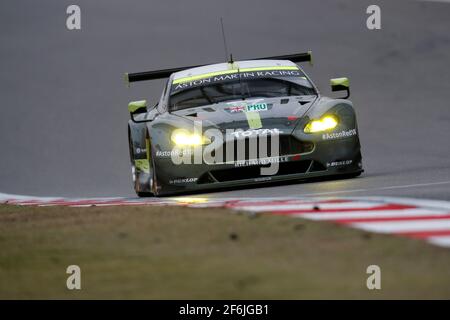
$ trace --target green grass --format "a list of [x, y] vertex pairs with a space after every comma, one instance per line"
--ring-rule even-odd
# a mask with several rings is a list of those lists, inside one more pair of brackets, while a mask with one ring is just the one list
[[[179, 207], [96, 207], [84, 208], [0, 206], [0, 299], [48, 298], [75, 299], [83, 298], [202, 299], [290, 299], [313, 298], [450, 298], [450, 250], [431, 246], [421, 241], [371, 234], [326, 223], [269, 215], [250, 216], [221, 209], [194, 209]], [[382, 289], [369, 291], [366, 287], [366, 267], [372, 264], [380, 265], [382, 273]], [[66, 288], [66, 267], [73, 264], [80, 265], [82, 274], [82, 289], [71, 291]]]

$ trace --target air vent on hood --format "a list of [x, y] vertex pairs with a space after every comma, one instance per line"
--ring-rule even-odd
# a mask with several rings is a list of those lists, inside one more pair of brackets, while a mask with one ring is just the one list
[[315, 99], [310, 96], [302, 96], [297, 98], [298, 102], [302, 105], [309, 103]]

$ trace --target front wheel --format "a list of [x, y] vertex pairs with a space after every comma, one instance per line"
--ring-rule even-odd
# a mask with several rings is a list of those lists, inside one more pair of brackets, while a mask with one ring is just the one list
[[132, 163], [132, 177], [135, 191], [138, 197], [150, 197], [154, 195], [153, 191], [154, 185], [154, 179], [155, 173], [153, 168], [154, 168], [152, 159], [148, 159], [148, 170], [144, 171], [136, 168], [136, 166]]
[[153, 193], [147, 192], [136, 192], [136, 195], [141, 198], [149, 197], [153, 197], [154, 196]]
[[135, 153], [135, 148], [133, 147], [133, 143], [130, 136], [129, 143], [132, 178], [135, 192], [138, 197], [149, 197], [153, 196], [154, 179], [155, 175], [153, 162], [150, 144], [147, 137], [146, 150], [148, 147], [149, 153], [148, 151], [147, 157], [143, 158], [143, 154], [139, 150], [139, 148], [136, 148], [138, 154]]

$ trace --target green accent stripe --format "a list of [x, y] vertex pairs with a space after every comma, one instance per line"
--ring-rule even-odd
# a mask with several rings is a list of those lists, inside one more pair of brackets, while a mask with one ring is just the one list
[[149, 138], [146, 138], [146, 155], [147, 159], [150, 159], [150, 154], [151, 156], [150, 149], [150, 143]]
[[242, 68], [238, 70], [241, 72], [245, 72], [257, 71], [261, 71], [280, 70], [299, 70], [298, 67], [294, 66], [274, 66], [272, 67], [260, 67], [246, 68]]
[[139, 109], [147, 107], [146, 106], [146, 100], [141, 100], [139, 101], [131, 101], [128, 105], [128, 109], [130, 113], [134, 113], [135, 112]]
[[234, 74], [240, 72], [262, 71], [279, 70], [299, 70], [298, 67], [294, 66], [274, 66], [272, 67], [258, 67], [250, 68], [234, 69], [215, 72], [207, 73], [199, 75], [188, 77], [180, 78], [173, 81], [173, 84], [177, 84], [207, 78], [220, 75]]
[[149, 173], [150, 172], [149, 165], [149, 160], [147, 159], [136, 159], [135, 162], [135, 168], [145, 173]]
[[245, 113], [250, 130], [251, 129], [257, 129], [262, 128], [262, 124], [261, 119], [259, 112], [245, 112]]
[[173, 81], [173, 84], [175, 84], [192, 81], [215, 76], [222, 75], [233, 74], [238, 72], [238, 70], [236, 69], [231, 69], [233, 70], [229, 70], [214, 72], [208, 73], [200, 75], [188, 77], [177, 79]]
[[349, 79], [346, 77], [342, 77], [340, 78], [336, 78], [330, 79], [330, 82], [331, 86], [335, 86], [340, 85], [345, 87], [349, 87]]

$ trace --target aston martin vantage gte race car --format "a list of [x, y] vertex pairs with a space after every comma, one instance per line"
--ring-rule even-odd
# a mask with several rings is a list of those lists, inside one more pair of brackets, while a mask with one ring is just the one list
[[131, 118], [128, 123], [129, 150], [135, 191], [140, 196], [169, 194], [295, 179], [299, 180], [324, 176], [340, 176], [351, 177], [360, 175], [363, 170], [355, 111], [349, 97], [349, 80], [345, 78], [331, 79], [331, 91], [346, 91], [345, 97], [334, 99], [322, 96], [316, 86], [296, 62], [311, 61], [311, 52], [243, 61], [229, 61], [225, 63], [126, 74], [126, 81], [131, 82], [164, 78], [168, 79], [158, 103], [150, 108], [145, 100], [130, 102], [128, 107]]

